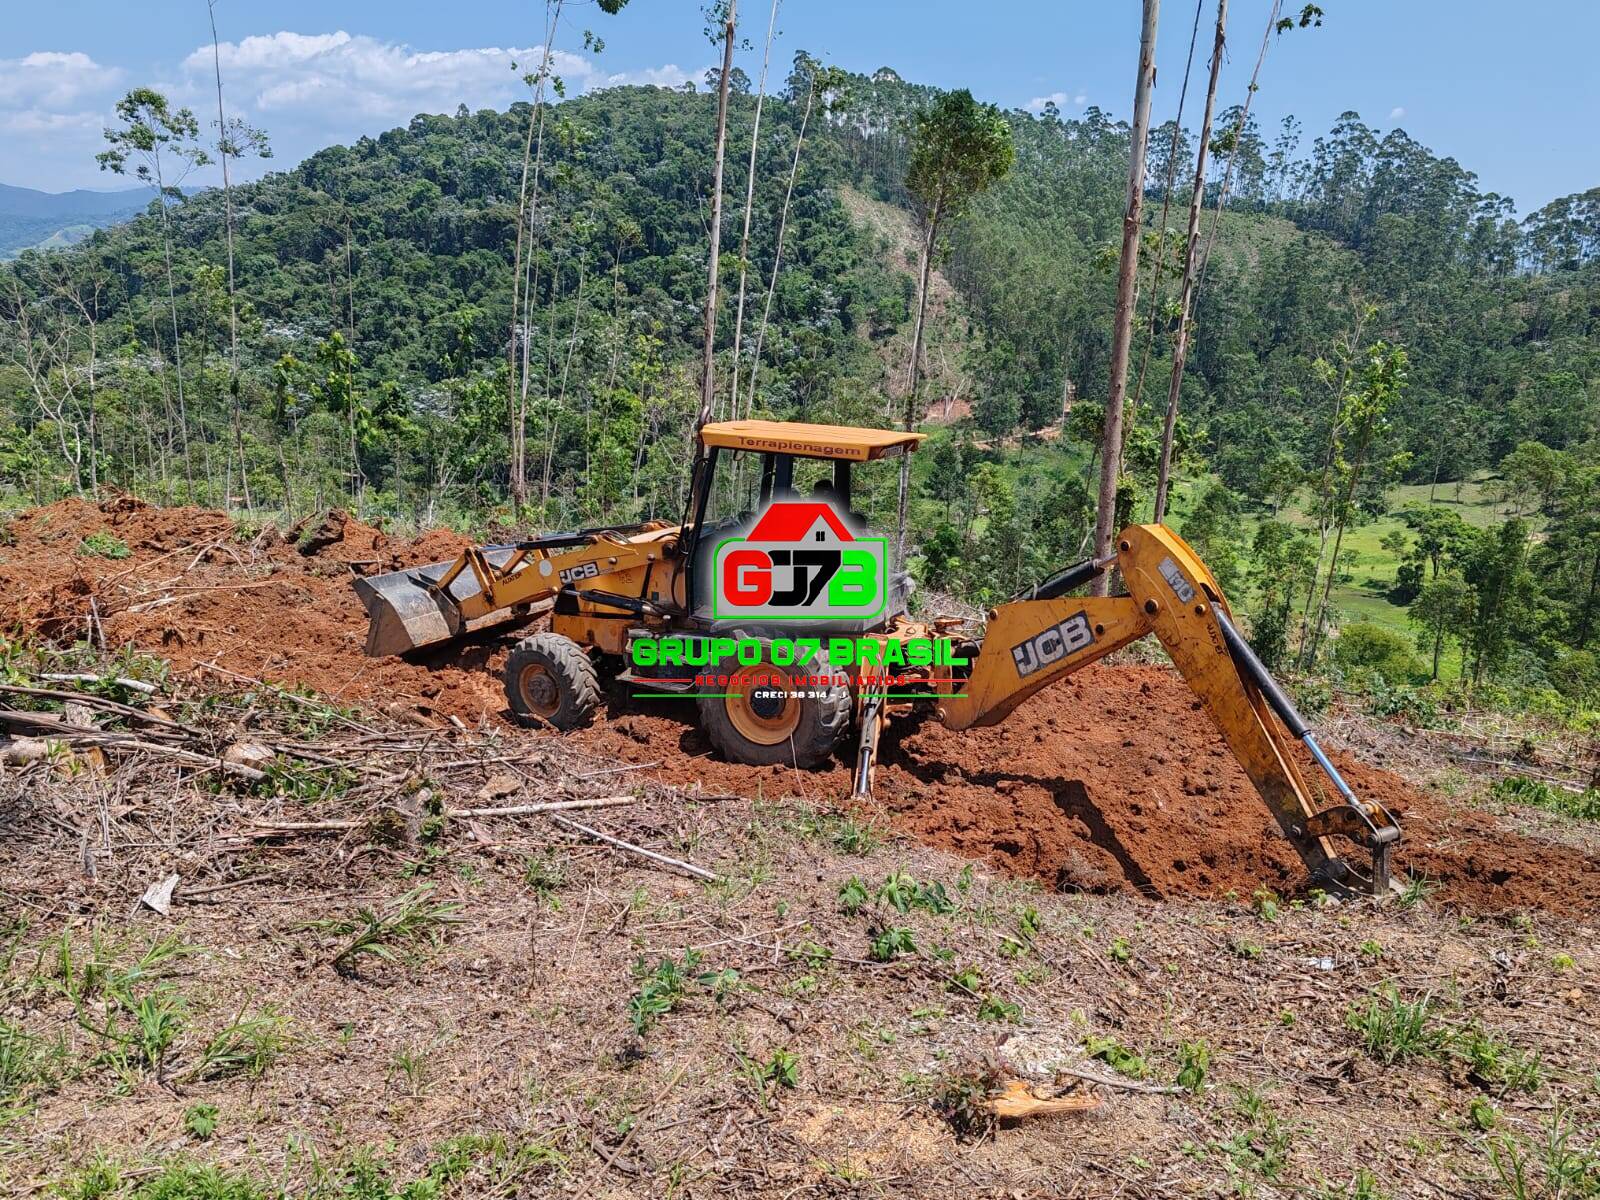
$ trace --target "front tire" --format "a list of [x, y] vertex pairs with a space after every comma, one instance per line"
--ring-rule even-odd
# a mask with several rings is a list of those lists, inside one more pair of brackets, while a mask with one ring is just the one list
[[713, 746], [727, 759], [749, 765], [793, 765], [806, 769], [827, 764], [849, 724], [852, 711], [851, 689], [844, 683], [798, 683], [794, 680], [815, 677], [833, 678], [839, 674], [822, 653], [801, 667], [782, 667], [771, 664], [770, 643], [765, 643], [761, 665], [739, 666], [729, 672], [729, 685], [715, 687], [698, 699], [701, 722]]
[[525, 724], [544, 723], [564, 732], [590, 723], [599, 701], [600, 691], [596, 666], [579, 645], [570, 638], [552, 632], [542, 632], [524, 638], [513, 648], [506, 664], [504, 677], [507, 702], [514, 715]]

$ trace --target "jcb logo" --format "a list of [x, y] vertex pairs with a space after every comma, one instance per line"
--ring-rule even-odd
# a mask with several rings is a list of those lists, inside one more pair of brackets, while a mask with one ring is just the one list
[[561, 583], [566, 584], [582, 579], [597, 577], [599, 573], [599, 568], [596, 562], [590, 561], [560, 571], [559, 576]]
[[1013, 647], [1011, 653], [1019, 678], [1026, 678], [1093, 644], [1094, 638], [1085, 612], [1081, 612]]
[[827, 502], [774, 501], [746, 536], [724, 539], [715, 551], [713, 611], [717, 618], [746, 617], [785, 620], [837, 621], [876, 617], [884, 611], [887, 594], [887, 554], [885, 538], [857, 537]]

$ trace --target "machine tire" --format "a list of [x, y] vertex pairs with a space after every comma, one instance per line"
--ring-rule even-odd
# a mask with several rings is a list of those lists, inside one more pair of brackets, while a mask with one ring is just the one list
[[[769, 712], [757, 707], [750, 691], [738, 700], [721, 694], [741, 690], [735, 685], [712, 687], [698, 701], [701, 723], [714, 748], [729, 760], [749, 765], [793, 765], [805, 769], [826, 764], [851, 723], [854, 702], [849, 686], [839, 683], [825, 685], [809, 685], [797, 690], [813, 693], [802, 698], [788, 697]], [[738, 670], [809, 676], [828, 676], [836, 673], [825, 654], [817, 654], [805, 667], [792, 670], [770, 665], [770, 649], [763, 656], [763, 665]]]
[[522, 639], [510, 652], [504, 672], [505, 692], [510, 709], [517, 718], [527, 724], [544, 723], [564, 732], [589, 723], [599, 702], [600, 688], [595, 665], [579, 645], [570, 638], [551, 632], [540, 632]]

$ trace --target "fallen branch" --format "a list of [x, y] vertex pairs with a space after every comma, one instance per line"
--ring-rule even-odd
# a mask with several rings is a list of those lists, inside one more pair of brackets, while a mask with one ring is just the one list
[[330, 705], [297, 694], [289, 690], [254, 677], [229, 670], [211, 662], [195, 663], [195, 669], [203, 669], [242, 682], [269, 690], [289, 701], [313, 710], [348, 727], [370, 735], [379, 736], [379, 732], [371, 727], [345, 717]]
[[[42, 673], [37, 678], [51, 682], [100, 683], [105, 677], [86, 673]], [[158, 689], [156, 685], [144, 681], [123, 677], [111, 677], [110, 681], [118, 685], [147, 695], [154, 694]]]
[[331, 819], [319, 821], [301, 822], [279, 821], [250, 821], [253, 828], [251, 836], [271, 836], [281, 833], [306, 832], [347, 831], [366, 827], [371, 823], [367, 820], [347, 819]]
[[715, 882], [718, 878], [715, 873], [683, 860], [675, 859], [619, 839], [567, 818], [553, 814], [551, 819], [563, 827], [613, 847], [642, 857], [700, 879]]
[[0, 709], [0, 724], [27, 731], [44, 733], [59, 741], [72, 745], [96, 746], [138, 751], [176, 760], [210, 769], [218, 769], [253, 782], [259, 782], [267, 777], [264, 771], [158, 742], [152, 742], [127, 734], [80, 728], [42, 714]]
[[1163, 1086], [1151, 1085], [1112, 1076], [1107, 1076], [1071, 1067], [1056, 1067], [1055, 1073], [1107, 1087], [1133, 1092], [1156, 1095], [1176, 1095], [1185, 1093], [1185, 1089], [1174, 1085]]
[[613, 767], [579, 774], [572, 777], [577, 780], [586, 780], [603, 776], [641, 771], [660, 767], [662, 763], [658, 760], [653, 762]]
[[8, 684], [0, 684], [0, 693], [22, 695], [65, 703], [73, 703], [114, 713], [129, 719], [143, 721], [159, 727], [183, 732], [198, 737], [198, 732], [166, 717], [146, 712], [141, 709], [104, 698], [92, 693], [70, 692]]
[[618, 796], [537, 803], [524, 805], [462, 809], [447, 809], [446, 815], [452, 817], [476, 817], [528, 815], [567, 810], [606, 807], [638, 803], [642, 798], [635, 796]]

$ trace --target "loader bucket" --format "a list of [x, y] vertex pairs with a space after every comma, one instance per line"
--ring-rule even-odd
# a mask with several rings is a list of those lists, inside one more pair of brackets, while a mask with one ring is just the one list
[[[517, 619], [525, 610], [506, 608], [463, 623], [446, 600], [418, 581], [438, 582], [454, 563], [443, 562], [355, 579], [353, 585], [369, 617], [369, 631], [365, 649], [367, 656], [380, 657], [395, 655]], [[459, 602], [478, 594], [481, 590], [472, 570], [465, 570], [450, 584], [449, 595]], [[514, 547], [485, 547], [484, 555], [494, 566], [503, 566], [514, 552]]]

